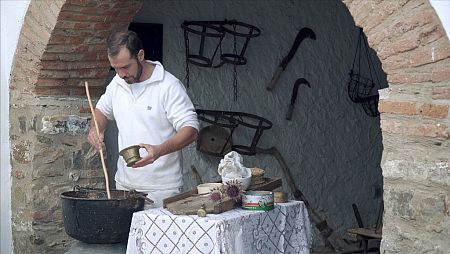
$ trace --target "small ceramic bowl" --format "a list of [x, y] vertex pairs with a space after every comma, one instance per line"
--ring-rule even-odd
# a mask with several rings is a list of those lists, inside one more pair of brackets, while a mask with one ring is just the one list
[[132, 166], [138, 161], [141, 159], [139, 151], [140, 147], [139, 145], [135, 145], [122, 149], [119, 153], [124, 159], [127, 164], [127, 167], [131, 167]]
[[221, 183], [204, 183], [197, 186], [198, 194], [204, 194], [209, 193], [213, 190], [211, 189], [217, 188], [221, 189], [223, 188], [223, 184]]
[[255, 168], [251, 168], [251, 173], [252, 177], [256, 178], [257, 177], [262, 177], [264, 174], [265, 172], [266, 171], [260, 168], [254, 167]]
[[280, 191], [275, 191], [274, 193], [273, 191], [274, 197], [274, 202], [277, 203], [286, 203], [288, 198], [288, 196], [286, 192]]

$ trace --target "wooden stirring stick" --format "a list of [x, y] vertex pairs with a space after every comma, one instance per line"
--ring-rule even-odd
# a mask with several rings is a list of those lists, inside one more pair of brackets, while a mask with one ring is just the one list
[[[96, 120], [95, 113], [91, 100], [89, 90], [89, 86], [87, 81], [85, 81], [85, 85], [86, 93], [88, 100], [94, 123], [96, 130], [98, 136], [100, 136], [100, 133], [98, 125]], [[111, 199], [111, 196], [109, 186], [109, 179], [108, 174], [105, 163], [103, 152], [103, 148], [101, 148], [100, 151], [101, 162], [102, 164], [104, 176], [105, 177], [106, 187], [108, 199]]]

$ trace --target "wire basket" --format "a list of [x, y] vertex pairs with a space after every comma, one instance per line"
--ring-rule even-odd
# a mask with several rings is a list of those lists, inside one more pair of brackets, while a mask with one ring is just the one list
[[362, 76], [358, 73], [356, 73], [350, 72], [350, 79], [348, 83], [348, 94], [351, 100], [356, 103], [360, 103], [366, 99], [366, 98], [371, 96], [371, 95], [373, 88], [374, 90], [375, 84], [372, 79], [367, 78]]

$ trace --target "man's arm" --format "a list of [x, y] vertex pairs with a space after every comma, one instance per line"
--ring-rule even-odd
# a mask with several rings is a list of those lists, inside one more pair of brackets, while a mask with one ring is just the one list
[[100, 110], [96, 109], [95, 108], [94, 112], [97, 123], [99, 130], [99, 135], [97, 135], [97, 133], [95, 125], [93, 118], [92, 117], [91, 124], [88, 136], [88, 140], [91, 145], [98, 151], [103, 147], [104, 137], [104, 131], [106, 128], [108, 121], [106, 117]]
[[185, 126], [180, 129], [174, 136], [163, 143], [159, 145], [141, 144], [140, 143], [140, 147], [147, 149], [148, 155], [140, 160], [134, 164], [133, 168], [141, 167], [152, 163], [160, 157], [167, 154], [172, 153], [179, 150], [193, 142], [198, 139], [198, 130], [190, 126]]

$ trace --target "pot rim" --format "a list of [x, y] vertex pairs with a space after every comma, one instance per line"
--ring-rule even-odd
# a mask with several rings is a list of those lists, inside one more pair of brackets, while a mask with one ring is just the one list
[[[59, 197], [63, 199], [74, 200], [80, 200], [87, 201], [85, 200], [100, 201], [118, 201], [127, 200], [130, 196], [123, 198], [113, 198], [107, 199], [109, 198], [103, 199], [90, 199], [79, 197], [75, 197], [67, 196], [68, 193], [83, 193], [83, 191], [77, 191], [71, 190], [73, 191], [67, 191], [60, 193]], [[146, 194], [141, 192], [135, 192], [139, 195], [131, 196], [132, 199], [133, 198], [137, 198], [135, 199], [141, 198], [145, 199]], [[130, 193], [130, 191], [124, 190], [111, 190], [113, 193], [113, 191], [117, 192], [118, 191], [126, 193]], [[103, 191], [106, 192], [106, 190]]]

